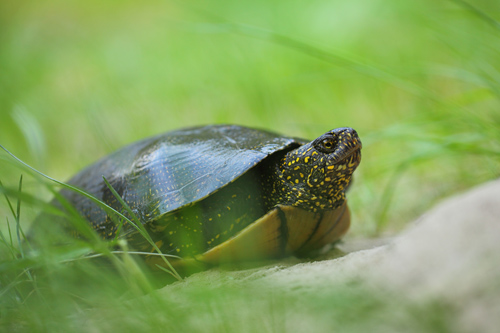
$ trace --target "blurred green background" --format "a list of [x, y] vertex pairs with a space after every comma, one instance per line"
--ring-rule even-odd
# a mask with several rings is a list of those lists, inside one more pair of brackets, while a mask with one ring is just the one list
[[[24, 161], [54, 178], [65, 180], [85, 166], [127, 143], [168, 130], [200, 124], [232, 123], [268, 129], [288, 135], [313, 138], [334, 127], [351, 126], [359, 132], [364, 143], [363, 159], [349, 197], [354, 215], [353, 235], [369, 236], [399, 230], [441, 198], [499, 176], [500, 64], [500, 1], [474, 1], [475, 8], [459, 1], [323, 0], [299, 1], [142, 1], [53, 1], [3, 1], [0, 5], [0, 142]], [[2, 152], [1, 179], [7, 185], [16, 186], [20, 171], [6, 162]], [[44, 198], [51, 197], [27, 179], [24, 188]], [[7, 211], [2, 201], [2, 213]]]
[[[115, 1], [9, 0], [0, 2], [0, 144], [38, 170], [63, 181], [109, 152], [136, 140], [173, 129], [201, 124], [232, 123], [267, 129], [287, 135], [312, 139], [335, 127], [350, 126], [357, 130], [363, 142], [363, 159], [348, 197], [353, 215], [353, 225], [348, 237], [359, 238], [394, 235], [443, 198], [500, 176], [500, 0], [452, 1], [345, 0], [273, 1]], [[68, 265], [61, 261], [65, 254], [47, 252], [33, 260], [22, 258], [16, 248], [15, 218], [3, 197], [0, 201], [0, 228], [4, 237], [0, 255], [0, 330], [13, 331], [97, 331], [163, 331], [167, 326], [174, 331], [260, 331], [263, 324], [270, 331], [293, 331], [296, 327], [288, 319], [304, 317], [318, 331], [340, 325], [348, 332], [370, 331], [389, 322], [394, 331], [447, 331], [456, 314], [448, 312], [454, 307], [433, 301], [416, 306], [401, 300], [401, 295], [377, 295], [357, 285], [337, 286], [306, 298], [295, 295], [270, 294], [254, 288], [184, 289], [171, 299], [167, 293], [124, 303], [124, 293], [137, 297], [148, 286], [134, 262], [121, 257], [114, 261], [121, 278], [85, 260]], [[0, 179], [7, 189], [16, 188], [23, 173], [23, 191], [48, 202], [52, 194], [0, 150]], [[20, 222], [25, 229], [41, 208], [23, 201]], [[89, 250], [88, 244], [78, 242], [76, 251], [67, 255], [73, 259]], [[37, 265], [42, 274], [33, 275], [30, 268]], [[15, 209], [16, 196], [10, 197]]]

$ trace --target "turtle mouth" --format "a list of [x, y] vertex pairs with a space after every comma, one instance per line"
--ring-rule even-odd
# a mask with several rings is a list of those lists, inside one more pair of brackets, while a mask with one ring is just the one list
[[345, 164], [346, 160], [350, 159], [353, 160], [358, 160], [359, 163], [361, 156], [361, 147], [355, 147], [346, 152], [343, 156], [338, 159], [334, 164], [338, 165], [339, 164]]
[[357, 162], [358, 165], [361, 159], [361, 143], [359, 143], [354, 146], [344, 151], [340, 154], [334, 154], [331, 165], [341, 165], [351, 163], [355, 163]]
[[351, 149], [337, 160], [330, 164], [331, 166], [327, 168], [329, 172], [328, 172], [332, 177], [335, 173], [337, 175], [332, 178], [337, 178], [341, 174], [345, 176], [353, 173], [359, 165], [361, 161], [361, 153], [360, 148], [354, 149]]

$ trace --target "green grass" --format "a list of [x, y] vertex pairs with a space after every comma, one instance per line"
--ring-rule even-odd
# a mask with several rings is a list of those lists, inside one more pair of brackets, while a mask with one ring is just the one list
[[[350, 126], [357, 130], [363, 142], [363, 159], [348, 197], [354, 218], [350, 237], [374, 237], [398, 232], [442, 198], [500, 176], [500, 3], [496, 1], [401, 1], [389, 0], [319, 1], [213, 1], [209, 3], [165, 1], [132, 2], [92, 1], [71, 2], [55, 0], [32, 3], [21, 1], [0, 2], [0, 143], [28, 164], [58, 180], [65, 180], [88, 164], [129, 142], [171, 129], [209, 123], [235, 123], [311, 139], [335, 127]], [[289, 318], [303, 309], [305, 321], [316, 322], [318, 328], [340, 325], [354, 331], [368, 327], [399, 307], [358, 286], [345, 291], [337, 285], [323, 295], [308, 295], [307, 301], [284, 295], [267, 296], [248, 286], [248, 292], [239, 289], [182, 291], [177, 296], [153, 296], [151, 303], [134, 297], [148, 290], [147, 284], [156, 282], [128, 255], [112, 253], [110, 246], [98, 240], [77, 243], [70, 248], [45, 247], [36, 257], [20, 252], [19, 244], [35, 215], [55, 209], [46, 204], [61, 186], [43, 181], [0, 151], [0, 176], [3, 194], [10, 199], [0, 201], [0, 230], [4, 238], [0, 247], [0, 326], [19, 331], [82, 329], [79, 325], [87, 320], [99, 331], [116, 327], [192, 329], [233, 330], [246, 326], [251, 332], [263, 325], [270, 331], [292, 330]], [[447, 331], [445, 322], [409, 305], [389, 321], [398, 328], [415, 322], [415, 318], [428, 318], [419, 323], [424, 330]], [[89, 252], [104, 253], [111, 265], [103, 271], [93, 260], [74, 260]], [[251, 319], [266, 308], [265, 320], [259, 324]], [[437, 313], [451, 311], [449, 305], [437, 304]], [[242, 316], [233, 322], [222, 324], [224, 317]], [[237, 310], [249, 303], [248, 315]], [[123, 297], [136, 300], [122, 303]]]

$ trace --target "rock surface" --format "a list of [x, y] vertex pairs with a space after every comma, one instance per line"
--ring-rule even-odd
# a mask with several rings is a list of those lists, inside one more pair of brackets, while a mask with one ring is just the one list
[[293, 260], [263, 268], [231, 272], [227, 274], [214, 270], [194, 275], [182, 283], [166, 287], [162, 291], [172, 295], [179, 288], [184, 288], [190, 285], [206, 285], [215, 287], [231, 284], [248, 284], [285, 292], [304, 294], [319, 293], [326, 288], [343, 285], [356, 281], [375, 289], [399, 295], [412, 304], [427, 304], [434, 299], [452, 306], [457, 317], [455, 326], [465, 331], [497, 332], [500, 325], [500, 180], [496, 180], [476, 188], [466, 193], [448, 199], [435, 207], [412, 224], [410, 228], [386, 245], [367, 250], [355, 252], [336, 259], [302, 263]]

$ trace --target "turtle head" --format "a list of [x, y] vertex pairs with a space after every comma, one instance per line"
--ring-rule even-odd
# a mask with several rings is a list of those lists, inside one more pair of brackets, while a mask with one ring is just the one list
[[338, 128], [328, 132], [314, 140], [286, 154], [279, 165], [281, 179], [286, 189], [286, 196], [290, 204], [301, 207], [315, 212], [319, 210], [333, 209], [341, 205], [345, 199], [345, 191], [351, 179], [352, 174], [359, 164], [361, 159], [360, 151], [362, 146], [360, 139], [355, 130], [351, 128]]

